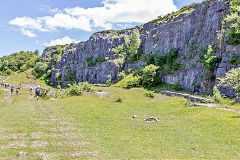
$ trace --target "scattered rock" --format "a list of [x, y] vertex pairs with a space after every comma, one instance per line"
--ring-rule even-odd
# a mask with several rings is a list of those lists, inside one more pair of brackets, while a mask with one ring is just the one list
[[184, 97], [185, 98], [193, 102], [208, 103], [213, 103], [214, 101], [215, 100], [209, 99], [204, 98], [191, 95], [187, 94], [183, 94], [174, 92], [166, 91], [162, 91], [159, 93], [164, 94], [170, 96]]
[[131, 118], [137, 118], [139, 117], [135, 115]]
[[58, 100], [54, 98], [51, 98], [49, 99], [53, 101]]
[[190, 103], [189, 105], [190, 107], [199, 106], [208, 107], [213, 108], [218, 106], [216, 104], [212, 104], [198, 103]]
[[177, 119], [174, 117], [172, 117], [172, 119]]
[[19, 154], [20, 155], [27, 155], [27, 152], [20, 151]]
[[158, 122], [159, 120], [159, 118], [156, 118], [151, 117], [144, 119], [144, 121], [151, 122]]

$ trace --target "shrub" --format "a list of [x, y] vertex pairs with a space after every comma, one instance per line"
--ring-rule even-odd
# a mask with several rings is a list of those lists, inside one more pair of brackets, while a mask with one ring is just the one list
[[229, 64], [233, 64], [236, 65], [240, 64], [240, 54], [236, 55], [231, 56], [229, 61], [228, 62]]
[[57, 85], [57, 89], [59, 90], [63, 89], [61, 87], [61, 85]]
[[147, 92], [143, 95], [150, 98], [154, 98], [155, 96], [153, 92], [151, 91]]
[[124, 46], [123, 44], [118, 46], [117, 47], [112, 49], [113, 53], [117, 55], [124, 55], [124, 57], [127, 53], [127, 47], [129, 47], [125, 44]]
[[149, 53], [145, 56], [145, 60], [147, 64], [147, 65], [154, 64], [155, 64], [154, 56]]
[[83, 90], [89, 90], [90, 89], [91, 91], [92, 85], [87, 82], [80, 82], [79, 85], [81, 85]]
[[68, 96], [79, 96], [83, 94], [83, 90], [82, 85], [76, 84], [72, 84], [74, 85], [69, 85], [69, 88], [66, 89], [64, 93]]
[[86, 61], [88, 65], [88, 67], [94, 67], [95, 65], [94, 61], [92, 57], [88, 57], [87, 56]]
[[120, 103], [122, 103], [122, 99], [119, 97], [117, 98], [116, 98], [115, 102]]
[[76, 82], [76, 74], [73, 72], [71, 71], [67, 73], [66, 76], [68, 82]]
[[132, 74], [131, 74], [127, 76], [122, 80], [115, 85], [116, 87], [127, 88], [139, 87], [140, 86], [141, 78], [141, 77], [137, 75], [135, 76]]
[[222, 96], [220, 92], [217, 87], [218, 86], [214, 86], [213, 91], [213, 98], [215, 102], [220, 103], [222, 102]]
[[236, 92], [236, 96], [240, 96], [240, 66], [239, 68], [235, 68], [231, 69], [227, 74], [226, 72], [226, 76], [221, 78], [218, 78], [219, 82], [219, 85], [223, 85], [227, 87], [232, 87]]
[[239, 10], [240, 1], [238, 0], [231, 0], [229, 3], [229, 12], [225, 17], [222, 23], [223, 23], [224, 28], [227, 28], [226, 32], [225, 36], [226, 34], [227, 43], [230, 45], [239, 45], [240, 43], [240, 23], [239, 19], [240, 9]]
[[[66, 89], [64, 93], [66, 94], [64, 95], [71, 96], [78, 96], [82, 95], [84, 91], [90, 91], [92, 92], [96, 90], [96, 89], [93, 88], [92, 85], [87, 82], [81, 82], [77, 84], [69, 85], [69, 88]], [[100, 91], [102, 90], [97, 90]]]
[[216, 65], [220, 60], [220, 58], [216, 56], [214, 56], [215, 52], [215, 51], [212, 47], [212, 45], [210, 45], [209, 44], [208, 49], [206, 53], [203, 52], [200, 57], [200, 60], [199, 60], [203, 65], [207, 72], [205, 74], [205, 78], [210, 79], [214, 76], [213, 73], [216, 67]]
[[59, 72], [55, 74], [55, 78], [58, 80], [62, 79], [61, 78], [61, 74]]
[[161, 70], [163, 70], [163, 66], [166, 65], [167, 65], [169, 70], [176, 70], [180, 69], [181, 66], [182, 65], [177, 62], [178, 55], [178, 51], [175, 47], [174, 49], [172, 49], [164, 55], [160, 55], [157, 53], [155, 53], [155, 64], [160, 67]]
[[139, 59], [139, 54], [138, 54], [141, 43], [140, 34], [138, 29], [135, 29], [132, 34], [131, 41], [128, 52], [129, 52], [130, 60], [130, 61], [134, 62], [134, 61]]
[[48, 64], [43, 62], [37, 62], [34, 69], [36, 72], [36, 73], [41, 75], [45, 73], [46, 73], [46, 72], [48, 69]]
[[159, 67], [156, 66], [152, 64], [147, 66], [143, 69], [142, 74], [142, 84], [147, 87], [151, 86], [155, 86], [158, 82], [159, 83], [160, 80], [157, 74], [157, 71]]
[[107, 79], [106, 84], [110, 86], [112, 83], [112, 79], [111, 75], [112, 74], [108, 75], [108, 81]]
[[41, 95], [39, 96], [43, 99], [48, 99], [48, 94], [50, 90], [51, 89], [46, 89], [42, 88], [41, 91]]
[[118, 75], [119, 80], [121, 81], [123, 79], [127, 76], [123, 70], [122, 73], [121, 71]]
[[180, 84], [175, 84], [177, 85], [172, 85], [174, 90], [179, 91], [183, 90], [182, 89]]
[[96, 57], [95, 62], [97, 63], [101, 63], [105, 61], [105, 58], [101, 57]]

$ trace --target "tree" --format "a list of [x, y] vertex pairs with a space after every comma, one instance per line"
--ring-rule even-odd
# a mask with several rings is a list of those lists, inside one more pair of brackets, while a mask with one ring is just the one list
[[35, 69], [36, 72], [40, 74], [44, 74], [47, 70], [48, 68], [48, 64], [41, 62], [37, 62], [34, 69]]
[[128, 50], [130, 58], [130, 59], [132, 62], [138, 59], [139, 57], [138, 51], [140, 47], [141, 43], [140, 34], [138, 29], [135, 29], [132, 34], [131, 41], [129, 48], [129, 52]]
[[159, 78], [157, 74], [157, 71], [159, 67], [156, 66], [152, 64], [151, 64], [147, 66], [143, 69], [142, 76], [142, 84], [147, 87], [151, 86], [155, 86], [159, 81]]
[[236, 92], [236, 96], [240, 96], [240, 66], [239, 68], [235, 68], [231, 69], [227, 74], [226, 72], [226, 76], [221, 78], [218, 78], [219, 82], [219, 85], [223, 85], [227, 87], [232, 87]]
[[35, 55], [39, 55], [39, 50], [35, 50], [34, 53]]

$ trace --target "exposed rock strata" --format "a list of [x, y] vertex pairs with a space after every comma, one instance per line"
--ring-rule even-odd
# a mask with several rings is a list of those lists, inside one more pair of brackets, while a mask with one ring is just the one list
[[[166, 22], [160, 23], [158, 24], [156, 20], [137, 27], [140, 31], [142, 43], [142, 54], [145, 55], [149, 53], [153, 55], [156, 52], [164, 54], [174, 48], [177, 48], [179, 52], [178, 62], [184, 65], [184, 69], [176, 71], [172, 74], [167, 74], [162, 76], [163, 81], [170, 84], [180, 84], [182, 88], [187, 91], [205, 93], [211, 93], [213, 87], [217, 82], [217, 77], [221, 77], [232, 68], [238, 67], [239, 66], [228, 64], [231, 54], [239, 54], [240, 50], [240, 46], [229, 46], [222, 42], [217, 42], [217, 31], [222, 29], [221, 21], [225, 13], [228, 13], [228, 7], [225, 2], [227, 0], [220, 2], [214, 0], [194, 5], [192, 12], [180, 14], [178, 17], [172, 17]], [[86, 42], [82, 42], [75, 44], [70, 44], [62, 53], [61, 58], [56, 62], [56, 66], [52, 70], [51, 82], [56, 85], [60, 84], [64, 86], [67, 84], [67, 73], [70, 71], [74, 73], [78, 82], [83, 81], [87, 81], [91, 83], [105, 83], [107, 80], [109, 75], [111, 74], [113, 80], [117, 80], [118, 73], [129, 68], [138, 68], [146, 64], [144, 61], [133, 63], [122, 64], [114, 60], [123, 58], [112, 54], [112, 48], [130, 41], [129, 40], [134, 28], [118, 31], [104, 31], [93, 34]], [[210, 80], [206, 81], [201, 75], [206, 72], [202, 63], [199, 62], [200, 48], [207, 48], [209, 44], [213, 45], [216, 55], [222, 58], [221, 62], [217, 64], [217, 67], [213, 74], [216, 75]], [[93, 67], [89, 67], [86, 61], [88, 57], [95, 59], [99, 57], [110, 60], [106, 62], [98, 63]], [[42, 59], [48, 59], [59, 53], [52, 52], [53, 48], [50, 47], [45, 49]], [[234, 92], [231, 88], [221, 87], [221, 92], [229, 96], [233, 96]], [[56, 73], [60, 74], [60, 78], [56, 78]]]

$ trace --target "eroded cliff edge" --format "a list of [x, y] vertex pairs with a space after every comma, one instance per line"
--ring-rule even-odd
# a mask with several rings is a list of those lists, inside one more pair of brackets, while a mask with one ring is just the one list
[[[41, 59], [47, 61], [53, 66], [51, 72], [51, 83], [55, 85], [66, 85], [69, 80], [69, 76], [74, 76], [77, 82], [86, 81], [93, 83], [104, 83], [108, 80], [108, 75], [111, 75], [113, 81], [118, 79], [117, 75], [124, 70], [126, 71], [131, 68], [139, 68], [147, 64], [143, 59], [133, 63], [122, 61], [123, 56], [113, 54], [112, 49], [122, 44], [129, 43], [132, 32], [137, 28], [140, 31], [141, 45], [140, 55], [143, 57], [149, 54], [153, 55], [157, 53], [163, 55], [173, 49], [178, 49], [178, 57], [176, 60], [182, 67], [169, 73], [163, 73], [160, 75], [163, 82], [171, 84], [180, 84], [182, 88], [187, 91], [203, 93], [211, 93], [213, 87], [217, 82], [217, 77], [221, 77], [232, 68], [239, 67], [236, 65], [228, 63], [231, 57], [240, 53], [240, 46], [227, 45], [224, 41], [218, 40], [222, 29], [222, 20], [229, 9], [226, 0], [220, 1], [211, 0], [199, 4], [195, 4], [188, 6], [177, 12], [161, 17], [143, 25], [134, 28], [117, 31], [105, 31], [94, 33], [87, 41], [59, 47], [60, 46], [49, 47], [45, 49]], [[213, 45], [214, 53], [219, 59], [210, 78], [203, 77], [206, 71], [203, 64], [199, 61], [202, 50], [207, 50], [209, 45]], [[229, 96], [234, 96], [232, 88], [220, 87], [221, 92]]]

